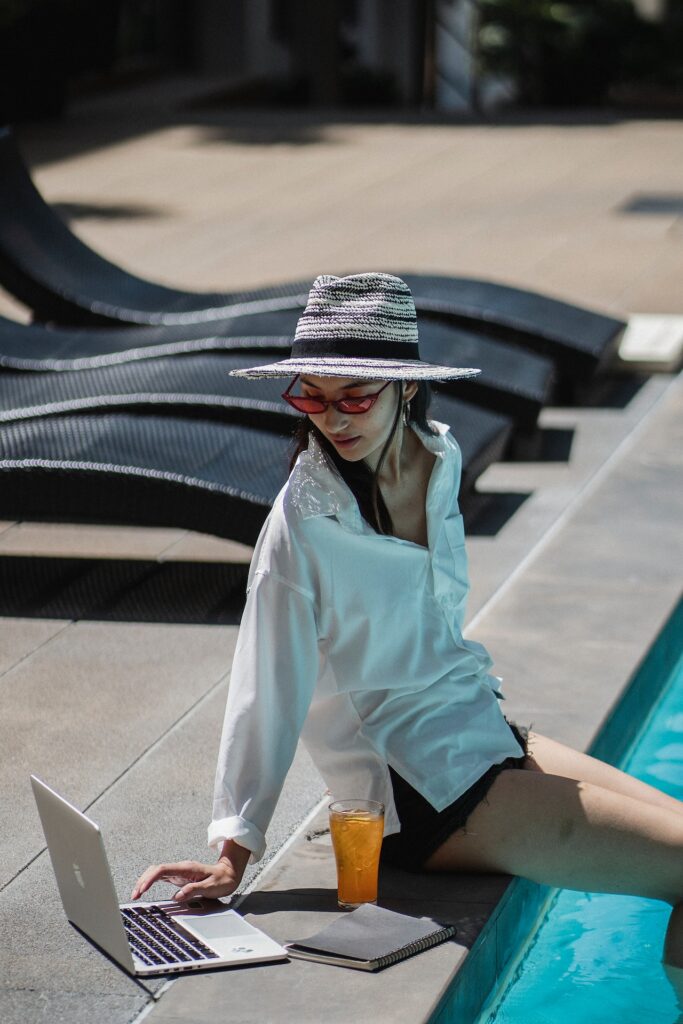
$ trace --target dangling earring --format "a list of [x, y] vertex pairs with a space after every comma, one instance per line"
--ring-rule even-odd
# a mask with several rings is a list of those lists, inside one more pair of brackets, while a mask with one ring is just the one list
[[410, 418], [410, 404], [407, 400], [403, 405], [402, 415], [403, 421], [403, 426], [409, 426]]

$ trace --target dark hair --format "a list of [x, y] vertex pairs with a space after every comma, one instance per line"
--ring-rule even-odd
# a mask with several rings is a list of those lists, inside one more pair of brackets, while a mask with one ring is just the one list
[[[363, 517], [379, 534], [393, 535], [393, 524], [379, 487], [379, 474], [392, 442], [402, 414], [403, 406], [401, 382], [396, 381], [397, 406], [391, 430], [382, 450], [376, 469], [372, 471], [363, 460], [352, 462], [344, 459], [313, 424], [308, 417], [303, 417], [298, 421], [294, 434], [294, 450], [290, 462], [290, 472], [300, 453], [307, 448], [311, 432], [315, 436], [326, 456], [353, 493]], [[416, 394], [407, 404], [408, 422], [427, 433], [436, 434], [426, 419], [431, 396], [431, 390], [428, 382], [418, 381]]]

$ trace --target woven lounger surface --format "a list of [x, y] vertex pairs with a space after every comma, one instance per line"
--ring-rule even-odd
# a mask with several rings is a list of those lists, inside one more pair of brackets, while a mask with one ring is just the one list
[[37, 418], [3, 426], [0, 432], [0, 515], [15, 519], [46, 519], [182, 527], [227, 537], [252, 545], [277, 493], [287, 477], [288, 438], [244, 426], [162, 416], [115, 413], [110, 414]]
[[[4, 185], [0, 195], [0, 281], [41, 319], [73, 323], [179, 324], [210, 321], [250, 311], [300, 308], [307, 296], [311, 281], [298, 281], [246, 292], [224, 293], [194, 293], [165, 287], [138, 277], [104, 259], [79, 240], [45, 202], [35, 188], [9, 129], [0, 130], [0, 171]], [[418, 309], [477, 323], [485, 322], [489, 330], [499, 330], [512, 339], [539, 346], [553, 343], [569, 365], [574, 352], [577, 373], [588, 374], [609, 357], [624, 326], [621, 321], [538, 294], [486, 281], [403, 273], [411, 285]]]
[[[185, 415], [217, 418], [290, 436], [299, 415], [279, 397], [285, 384], [279, 380], [264, 380], [258, 383], [230, 376], [226, 369], [249, 363], [246, 357], [201, 355], [177, 359], [169, 358], [141, 364], [128, 364], [69, 374], [0, 374], [0, 423], [84, 412], [104, 412], [129, 409], [152, 411], [179, 418]], [[510, 435], [512, 424], [509, 418], [446, 394], [438, 393], [433, 396], [430, 416], [450, 424], [461, 445], [465, 473], [468, 479], [478, 475], [489, 462], [501, 457]]]
[[466, 278], [407, 273], [400, 274], [413, 291], [417, 307], [422, 312], [442, 315], [456, 322], [495, 333], [512, 341], [519, 341], [546, 355], [557, 349], [557, 358], [564, 364], [571, 362], [572, 357], [578, 362], [583, 373], [588, 374], [607, 362], [615, 351], [626, 325], [621, 320], [541, 294], [489, 281]]
[[[0, 438], [0, 516], [9, 519], [52, 519], [185, 527], [253, 544], [269, 506], [285, 480], [290, 442], [286, 436], [242, 425], [180, 417], [174, 399], [164, 406], [164, 396], [156, 396], [155, 414], [120, 412], [41, 416], [2, 425]], [[473, 486], [477, 476], [493, 461], [503, 455], [511, 433], [511, 420], [441, 395], [435, 401], [434, 416], [451, 424], [463, 450], [463, 495]], [[160, 405], [168, 415], [157, 415]]]
[[[77, 397], [79, 387], [97, 388], [103, 393], [118, 393], [122, 388], [106, 381], [128, 380], [126, 391], [151, 390], [147, 383], [158, 370], [141, 366], [142, 361], [152, 360], [155, 367], [162, 364], [156, 356], [181, 355], [185, 358], [176, 361], [179, 367], [210, 352], [220, 351], [225, 361], [234, 360], [234, 366], [273, 361], [289, 353], [290, 338], [286, 335], [164, 341], [164, 332], [171, 336], [181, 334], [186, 328], [135, 328], [123, 329], [73, 328], [67, 329], [18, 324], [0, 317], [0, 366], [33, 371], [57, 370], [65, 379], [63, 384], [48, 385], [46, 391], [32, 390], [29, 373], [14, 376], [18, 404], [43, 404], [51, 393], [63, 398]], [[481, 368], [483, 373], [465, 383], [437, 386], [512, 417], [521, 429], [532, 429], [543, 405], [550, 400], [554, 378], [552, 362], [541, 357], [443, 323], [427, 322], [421, 326], [421, 348], [427, 361], [448, 365], [471, 365]], [[245, 396], [257, 399], [265, 393], [265, 383], [249, 383]], [[66, 382], [85, 373], [91, 374], [92, 384]], [[256, 351], [241, 358], [239, 352], [250, 348], [250, 340]], [[65, 352], [80, 352], [76, 358], [64, 358]], [[273, 314], [268, 314], [268, 327], [273, 330]], [[108, 354], [102, 351], [106, 346], [119, 349]], [[231, 394], [242, 394], [234, 390], [238, 379], [233, 379]], [[280, 329], [292, 327], [290, 323], [279, 323]], [[225, 394], [225, 387], [216, 386], [217, 391]], [[126, 363], [136, 365], [131, 369], [123, 369]], [[82, 355], [90, 349], [94, 350], [91, 356]]]
[[286, 384], [278, 380], [268, 380], [259, 385], [248, 379], [230, 376], [229, 370], [254, 364], [254, 353], [247, 355], [199, 353], [181, 357], [167, 357], [69, 372], [23, 373], [11, 371], [0, 372], [0, 422], [81, 411], [160, 405], [182, 416], [184, 406], [189, 414], [205, 406], [207, 414], [218, 413], [226, 420], [231, 418], [258, 426], [262, 416], [267, 429], [289, 432], [298, 414], [280, 398]]
[[245, 337], [237, 337], [228, 330], [223, 334], [217, 329], [223, 327], [223, 322], [210, 325], [210, 331], [203, 325], [163, 326], [63, 327], [19, 323], [0, 316], [0, 367], [28, 372], [55, 372], [72, 371], [168, 356], [199, 352], [244, 350], [267, 353], [271, 359], [287, 357], [291, 346], [291, 336], [285, 333], [261, 338], [251, 329]]

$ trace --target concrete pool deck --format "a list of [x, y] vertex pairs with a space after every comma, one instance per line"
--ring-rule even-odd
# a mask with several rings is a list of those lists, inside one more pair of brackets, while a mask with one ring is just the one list
[[[679, 314], [680, 216], [623, 213], [637, 193], [674, 194], [683, 152], [683, 124], [671, 121], [537, 125], [327, 124], [265, 116], [164, 119], [143, 110], [110, 116], [83, 105], [63, 125], [32, 127], [21, 134], [47, 199], [61, 203], [78, 231], [101, 251], [149, 276], [201, 288], [241, 286], [363, 264], [490, 276], [611, 311]], [[371, 999], [386, 1021], [426, 1020], [500, 902], [506, 878], [383, 879], [383, 899], [398, 909], [455, 918], [461, 939], [372, 978], [304, 963], [181, 979], [161, 994], [162, 982], [139, 987], [88, 946], [64, 921], [26, 776], [35, 770], [90, 813], [103, 827], [119, 892], [125, 897], [138, 871], [153, 859], [204, 855], [204, 827], [236, 626], [59, 618], [60, 595], [55, 593], [50, 615], [1, 619], [0, 678], [3, 698], [1, 792], [11, 827], [1, 830], [0, 910], [8, 928], [23, 931], [3, 945], [0, 1006], [4, 1022], [49, 1020], [127, 1022], [148, 1010], [151, 1021], [204, 1021], [225, 1006], [235, 1021], [362, 1020]], [[490, 647], [506, 686], [508, 716], [581, 748], [586, 746], [676, 602], [680, 589], [680, 532], [683, 389], [679, 378], [661, 374], [632, 387], [614, 385], [610, 404], [543, 411], [546, 456], [541, 461], [496, 464], [479, 481], [492, 503], [469, 544], [471, 569], [470, 633]], [[248, 559], [248, 549], [183, 531], [95, 529], [1, 523], [0, 556], [229, 563]], [[300, 835], [257, 883], [244, 908], [279, 938], [306, 934], [335, 912], [333, 866], [324, 836], [310, 842]], [[277, 849], [317, 804], [323, 787], [305, 753], [299, 752], [272, 828], [271, 847]], [[495, 927], [476, 951], [483, 972], [467, 986], [476, 993], [499, 967]], [[459, 228], [458, 244], [444, 230], [444, 209]], [[5, 298], [2, 309], [25, 315]]]

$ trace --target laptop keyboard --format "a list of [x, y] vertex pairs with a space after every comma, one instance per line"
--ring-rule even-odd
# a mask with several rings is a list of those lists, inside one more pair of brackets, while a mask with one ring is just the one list
[[160, 908], [153, 907], [125, 908], [121, 910], [124, 926], [129, 943], [135, 954], [148, 966], [187, 963], [199, 960], [213, 959], [219, 957], [216, 953], [186, 930]]

